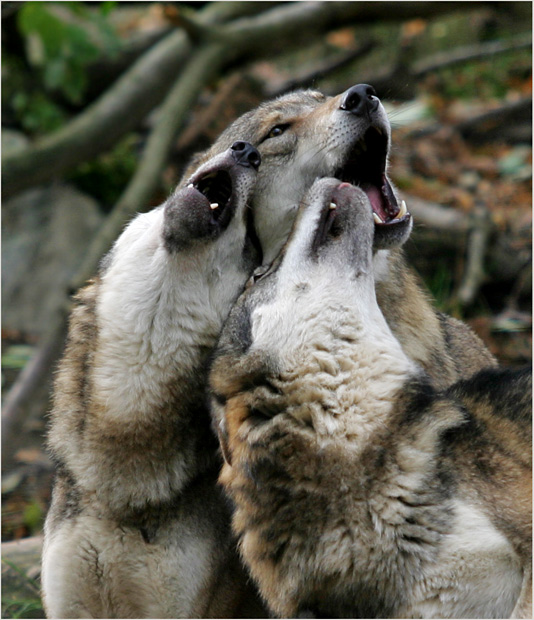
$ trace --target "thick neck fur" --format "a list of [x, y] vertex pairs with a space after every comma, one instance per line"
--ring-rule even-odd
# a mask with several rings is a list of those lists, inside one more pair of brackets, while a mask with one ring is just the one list
[[139, 416], [150, 415], [151, 410], [165, 400], [165, 390], [178, 379], [187, 380], [196, 373], [215, 341], [232, 303], [240, 291], [247, 276], [241, 264], [241, 257], [244, 234], [240, 235], [240, 242], [230, 234], [219, 243], [207, 243], [187, 253], [171, 254], [165, 249], [160, 237], [162, 211], [150, 213], [152, 220], [137, 241], [121, 247], [108, 271], [103, 276], [97, 310], [99, 337], [93, 374], [95, 390], [110, 416], [127, 417], [130, 423]]
[[89, 499], [94, 494], [105, 512], [121, 516], [169, 501], [216, 459], [216, 447], [210, 432], [209, 419], [204, 393], [206, 360], [232, 304], [248, 277], [241, 260], [244, 235], [229, 227], [218, 242], [196, 247], [187, 255], [167, 253], [161, 239], [161, 208], [135, 219], [115, 244], [110, 265], [100, 279], [80, 293], [77, 306], [72, 315], [66, 352], [58, 371], [49, 445], [55, 458], [64, 466]]
[[[457, 455], [451, 447], [446, 453], [440, 441], [444, 434], [461, 428], [467, 421], [461, 408], [436, 393], [421, 368], [408, 357], [389, 328], [375, 298], [374, 277], [363, 269], [349, 274], [346, 264], [309, 264], [302, 255], [301, 267], [287, 257], [281, 268], [266, 279], [258, 297], [267, 301], [256, 304], [251, 314], [251, 345], [242, 359], [223, 356], [215, 363], [212, 384], [219, 394], [225, 396], [225, 440], [229, 457], [219, 479], [236, 501], [233, 528], [239, 537], [241, 552], [269, 605], [280, 618], [312, 613], [319, 617], [485, 617], [510, 610], [521, 586], [517, 560], [505, 538], [496, 531], [481, 506], [471, 503], [476, 495], [469, 480], [460, 482], [452, 472]], [[224, 380], [233, 367], [243, 378]], [[461, 445], [458, 450], [472, 457]]]
[[376, 301], [373, 278], [368, 274], [361, 274], [355, 277], [341, 275], [339, 269], [335, 275], [329, 268], [318, 266], [312, 275], [301, 278], [297, 268], [280, 271], [276, 297], [273, 301], [254, 310], [252, 323], [254, 347], [276, 350], [277, 365], [281, 368], [280, 378], [283, 390], [290, 403], [288, 413], [313, 427], [320, 437], [349, 436], [364, 442], [377, 426], [382, 425], [390, 412], [395, 395], [409, 378], [418, 373], [418, 368], [405, 354], [389, 328]]

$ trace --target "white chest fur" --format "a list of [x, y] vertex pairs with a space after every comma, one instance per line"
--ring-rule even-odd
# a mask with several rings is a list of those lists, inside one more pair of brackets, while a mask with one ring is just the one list
[[135, 219], [116, 244], [112, 263], [103, 277], [97, 311], [99, 340], [93, 371], [94, 391], [110, 417], [143, 415], [165, 400], [165, 387], [179, 376], [185, 377], [199, 364], [201, 351], [213, 346], [230, 306], [242, 287], [247, 275], [239, 268], [239, 255], [242, 250], [243, 234], [236, 235], [231, 231], [218, 243], [196, 248], [194, 252], [171, 255], [164, 247], [161, 237], [163, 210], [159, 208]]
[[474, 505], [458, 499], [454, 505], [454, 524], [451, 532], [443, 538], [440, 552], [434, 564], [428, 566], [423, 580], [418, 583], [406, 608], [399, 611], [399, 617], [428, 618], [498, 618], [509, 617], [519, 596], [522, 578], [520, 561], [507, 540], [491, 523], [489, 519]]

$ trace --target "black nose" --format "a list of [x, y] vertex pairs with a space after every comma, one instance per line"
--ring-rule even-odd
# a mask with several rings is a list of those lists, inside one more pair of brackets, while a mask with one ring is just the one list
[[364, 116], [373, 112], [378, 108], [379, 100], [373, 87], [367, 84], [358, 84], [347, 90], [343, 97], [340, 105], [340, 109], [346, 110], [358, 116]]
[[261, 156], [257, 149], [247, 142], [243, 141], [236, 141], [231, 147], [236, 162], [244, 166], [250, 166], [257, 170], [261, 162]]

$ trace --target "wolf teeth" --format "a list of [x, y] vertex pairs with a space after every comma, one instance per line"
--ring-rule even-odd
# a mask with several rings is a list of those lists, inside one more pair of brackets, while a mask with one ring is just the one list
[[380, 224], [384, 223], [383, 221], [377, 213], [373, 212], [373, 216], [375, 223]]
[[330, 210], [336, 209], [337, 208], [337, 204], [334, 202], [330, 202], [329, 207]]
[[406, 204], [404, 200], [402, 200], [399, 212], [396, 217], [396, 219], [400, 219], [401, 218], [405, 215], [407, 214], [407, 209]]
[[217, 209], [219, 206], [219, 204], [214, 202], [215, 203], [210, 203], [210, 208], [213, 210]]

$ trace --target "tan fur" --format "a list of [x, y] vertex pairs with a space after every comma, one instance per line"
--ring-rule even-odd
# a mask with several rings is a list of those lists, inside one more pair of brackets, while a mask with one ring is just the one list
[[220, 460], [204, 396], [207, 360], [226, 315], [255, 265], [246, 233], [246, 202], [257, 172], [245, 156], [257, 154], [239, 144], [201, 170], [201, 180], [223, 170], [226, 186], [232, 183], [230, 196], [219, 219], [212, 219], [210, 200], [194, 187], [175, 193], [162, 207], [134, 218], [115, 244], [99, 276], [75, 296], [66, 348], [57, 372], [47, 445], [58, 468], [51, 507], [46, 519], [42, 577], [44, 604], [49, 618], [98, 618], [255, 617], [266, 614], [241, 564], [230, 529], [230, 509], [217, 482]]
[[437, 387], [444, 388], [459, 378], [468, 377], [483, 368], [496, 365], [495, 359], [482, 342], [464, 323], [446, 315], [438, 313], [416, 274], [407, 265], [401, 250], [393, 250], [389, 261], [390, 277], [385, 281], [376, 282], [376, 291], [378, 303], [389, 325], [410, 358], [418, 362], [433, 379]]
[[[105, 419], [105, 412], [88, 406], [92, 398], [89, 373], [98, 340], [94, 310], [99, 284], [97, 280], [78, 294], [70, 322], [69, 341], [56, 379], [53, 423], [50, 444], [57, 458], [87, 458], [91, 453], [98, 464], [101, 487], [87, 495], [59, 460], [52, 506], [47, 518], [45, 534], [44, 600], [48, 617], [153, 618], [176, 617], [177, 609], [189, 608], [189, 617], [262, 617], [264, 613], [237, 558], [228, 526], [229, 512], [216, 484], [219, 463], [206, 419], [202, 419], [181, 436], [176, 435], [173, 420], [179, 404], [189, 400], [195, 386], [178, 382], [174, 386], [175, 398], [159, 414], [160, 424], [148, 423], [129, 429]], [[200, 476], [172, 500], [145, 508], [148, 495], [140, 497], [138, 508], [115, 502], [113, 485], [129, 479], [139, 485], [146, 474], [146, 463], [167, 468], [175, 454], [181, 459], [188, 458], [190, 471], [198, 470]], [[189, 571], [186, 578], [180, 567], [186, 557]], [[192, 450], [200, 441], [205, 446], [198, 456]], [[169, 592], [185, 598], [168, 603]]]
[[[423, 367], [415, 365], [388, 326], [375, 298], [369, 229], [363, 219], [371, 216], [361, 192], [353, 194], [344, 230], [337, 230], [315, 250], [304, 237], [316, 210], [328, 208], [336, 181], [317, 183], [303, 206], [303, 213], [277, 267], [251, 287], [236, 304], [223, 332], [211, 373], [214, 419], [229, 456], [219, 479], [237, 504], [232, 526], [240, 539], [240, 550], [272, 611], [280, 617], [531, 617], [531, 397], [531, 374], [490, 368], [445, 390], [437, 390]], [[300, 251], [301, 263], [294, 267]]]

